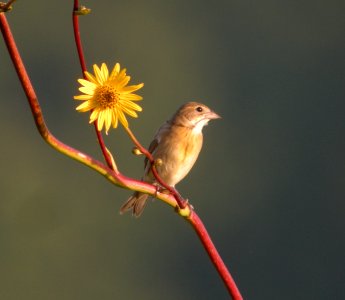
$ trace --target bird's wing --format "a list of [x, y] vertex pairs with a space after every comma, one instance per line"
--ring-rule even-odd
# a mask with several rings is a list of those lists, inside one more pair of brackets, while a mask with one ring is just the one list
[[[155, 138], [151, 143], [148, 150], [150, 150], [148, 151], [152, 154], [158, 145], [158, 140]], [[145, 166], [144, 168], [146, 169], [148, 163], [148, 159], [149, 158], [145, 157], [144, 166]]]
[[[148, 149], [151, 154], [154, 155], [154, 152], [159, 144], [161, 140], [169, 131], [171, 126], [169, 122], [167, 121], [159, 128], [154, 137], [152, 142], [150, 144], [149, 149]], [[146, 157], [144, 162], [145, 166], [145, 170], [146, 168], [148, 163], [148, 159]]]

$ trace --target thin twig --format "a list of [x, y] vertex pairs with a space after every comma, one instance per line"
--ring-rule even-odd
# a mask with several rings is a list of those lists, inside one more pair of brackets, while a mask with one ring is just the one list
[[0, 12], [6, 12], [12, 9], [11, 5], [16, 1], [14, 0], [10, 0], [6, 3], [0, 3]]
[[77, 0], [74, 1], [72, 17], [73, 22], [74, 34], [76, 45], [78, 53], [78, 56], [82, 71], [83, 75], [86, 70], [87, 70], [84, 56], [83, 49], [80, 36], [79, 23], [78, 13], [77, 13], [79, 10], [79, 1]]
[[[80, 64], [82, 72], [84, 79], [87, 79], [85, 75], [86, 70], [87, 71], [84, 53], [83, 50], [80, 34], [79, 25], [79, 18], [80, 14], [78, 13], [80, 9], [78, 0], [74, 0], [72, 16], [73, 23], [74, 35], [76, 45]], [[94, 122], [94, 125], [95, 131], [102, 153], [109, 168], [113, 168], [112, 159], [107, 150], [104, 141], [103, 137], [101, 133], [98, 129], [98, 127], [97, 122]]]

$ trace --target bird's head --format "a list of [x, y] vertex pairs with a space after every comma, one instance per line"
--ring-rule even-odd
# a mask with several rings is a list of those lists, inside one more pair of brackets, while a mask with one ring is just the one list
[[180, 126], [188, 127], [198, 132], [201, 132], [203, 127], [208, 124], [209, 120], [216, 119], [222, 118], [221, 117], [205, 105], [200, 103], [194, 102], [188, 102], [180, 107], [170, 121], [174, 124]]

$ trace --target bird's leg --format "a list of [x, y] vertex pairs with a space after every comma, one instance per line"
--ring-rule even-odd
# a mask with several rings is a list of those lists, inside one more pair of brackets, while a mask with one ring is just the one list
[[[183, 198], [180, 193], [179, 193], [175, 187], [171, 187], [172, 191], [173, 189], [174, 194], [176, 194], [179, 198], [184, 200]], [[189, 200], [185, 200], [186, 201], [187, 201]]]
[[193, 209], [192, 205], [189, 204], [189, 200], [188, 199], [184, 199], [175, 187], [171, 187], [171, 191], [173, 195], [174, 195], [178, 205], [177, 204], [177, 209], [183, 209], [187, 207], [187, 206]]
[[166, 188], [162, 187], [159, 183], [155, 182], [152, 184], [155, 186], [155, 190], [154, 197], [157, 198], [158, 194], [159, 193], [168, 194], [170, 193]]
[[177, 189], [172, 186], [170, 186], [170, 189], [166, 188], [162, 186], [157, 183], [152, 184], [155, 185], [156, 188], [155, 195], [153, 196], [157, 197], [158, 193], [169, 194], [173, 195], [179, 199], [179, 200], [178, 206], [179, 208], [181, 203], [181, 208], [185, 208], [188, 205], [192, 208], [190, 204], [188, 199], [184, 199], [181, 195], [177, 190]]
[[154, 196], [157, 197], [158, 193], [169, 194], [170, 192], [169, 190], [163, 187], [157, 183], [153, 183], [153, 184], [156, 188]]
[[[186, 199], [182, 198], [180, 194], [175, 190], [175, 197], [177, 204], [175, 207], [175, 212], [184, 217], [189, 217], [194, 209], [194, 207], [190, 204], [188, 199]], [[180, 198], [177, 198], [178, 197]]]

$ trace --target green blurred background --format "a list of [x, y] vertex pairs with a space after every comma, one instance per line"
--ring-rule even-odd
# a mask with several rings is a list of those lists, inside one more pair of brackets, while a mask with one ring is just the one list
[[[149, 143], [156, 129], [184, 102], [194, 99], [207, 104], [224, 118], [205, 127], [205, 143], [200, 158], [190, 174], [178, 187], [181, 193], [189, 198], [202, 218], [243, 294], [245, 299], [345, 299], [345, 259], [345, 137], [345, 58], [345, 1], [340, 1], [180, 1], [84, 1], [93, 13], [79, 20], [88, 65], [105, 62], [110, 65], [119, 62], [127, 68], [133, 83], [145, 82], [143, 113], [129, 124], [145, 146]], [[140, 219], [118, 215], [118, 209], [131, 193], [115, 187], [95, 172], [55, 151], [44, 143], [36, 131], [27, 103], [3, 42], [0, 46], [1, 131], [0, 218], [0, 299], [228, 299], [227, 293], [192, 229], [167, 206], [158, 201], [151, 202]], [[73, 95], [78, 94], [76, 81], [81, 75], [73, 39], [71, 19], [72, 1], [18, 1], [8, 17], [20, 51], [38, 95], [49, 128], [59, 139], [96, 157], [101, 158], [92, 126], [88, 125], [88, 115], [76, 113]], [[142, 173], [142, 159], [131, 155], [131, 144], [121, 128], [106, 136], [107, 144], [114, 154], [121, 170], [127, 175], [139, 178]]]

